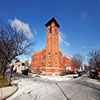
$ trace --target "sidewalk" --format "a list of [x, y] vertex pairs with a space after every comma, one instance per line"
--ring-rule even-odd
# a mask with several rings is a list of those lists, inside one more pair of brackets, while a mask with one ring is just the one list
[[5, 100], [6, 99], [15, 93], [18, 89], [18, 87], [14, 85], [15, 86], [12, 86], [0, 88], [0, 100]]

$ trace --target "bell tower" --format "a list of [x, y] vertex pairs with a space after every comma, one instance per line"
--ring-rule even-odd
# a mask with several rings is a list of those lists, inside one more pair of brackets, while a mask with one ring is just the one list
[[58, 32], [58, 28], [60, 27], [58, 23], [57, 22], [54, 17], [50, 20], [50, 21], [45, 24], [46, 28], [46, 68], [49, 69], [50, 74], [51, 73], [55, 73], [55, 69], [58, 69], [59, 67], [59, 41], [58, 37], [59, 39]]

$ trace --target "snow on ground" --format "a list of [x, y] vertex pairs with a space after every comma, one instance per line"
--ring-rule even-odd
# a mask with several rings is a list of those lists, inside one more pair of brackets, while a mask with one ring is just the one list
[[[37, 85], [37, 81], [34, 81], [34, 79], [30, 79], [30, 78], [22, 78], [23, 79], [15, 80], [13, 81], [13, 83], [18, 84], [18, 91], [16, 93], [6, 100], [13, 100], [14, 99], [14, 100], [18, 100], [18, 99], [14, 99], [15, 98], [18, 96], [20, 97], [22, 95], [25, 93], [27, 94], [29, 92], [33, 89], [35, 90], [37, 88], [39, 87], [42, 85], [40, 83], [38, 83], [39, 85]], [[20, 99], [19, 100], [20, 100]], [[26, 99], [25, 100], [26, 100]]]
[[91, 83], [96, 85], [100, 85], [100, 81], [99, 83], [97, 79], [92, 79], [92, 78], [86, 81], [89, 83]]
[[[25, 97], [25, 100], [31, 100], [32, 97], [34, 99], [32, 100], [37, 100], [35, 99], [37, 95], [37, 94], [42, 95], [42, 96], [44, 99], [43, 95], [47, 94], [44, 92], [49, 90], [48, 95], [45, 96], [48, 96], [51, 92], [51, 91], [55, 93], [56, 92], [58, 88], [54, 87], [56, 86], [55, 83], [52, 82], [59, 81], [66, 81], [72, 78], [72, 75], [58, 76], [45, 76], [33, 74], [34, 75], [30, 75], [32, 76], [28, 78], [20, 78], [17, 80], [13, 80], [13, 83], [18, 84], [18, 91], [13, 95], [6, 100], [23, 100]], [[50, 80], [49, 83], [51, 80], [52, 84], [52, 85], [48, 83], [48, 80]], [[54, 90], [51, 89], [55, 88], [54, 89]], [[63, 97], [62, 95], [61, 98]], [[56, 99], [51, 99], [54, 100]], [[42, 98], [41, 100], [43, 100]]]
[[[55, 83], [56, 82], [49, 83], [50, 81], [49, 82], [41, 81], [42, 79], [44, 80], [43, 78], [39, 78], [35, 77], [36, 78], [24, 78], [17, 80], [16, 80], [13, 82], [18, 84], [18, 91], [6, 100], [66, 100], [66, 99], [63, 94], [62, 94], [60, 90]], [[56, 93], [56, 97], [55, 95]]]
[[64, 81], [68, 80], [72, 78], [72, 75], [66, 75], [64, 76], [40, 76], [41, 78], [50, 80], [55, 81]]
[[[45, 98], [46, 95], [47, 97], [51, 95], [49, 94], [54, 92], [54, 94], [57, 93], [58, 90], [58, 96], [60, 92], [60, 91], [56, 86], [55, 81], [66, 81], [70, 79], [71, 79], [72, 75], [58, 76], [47, 76], [37, 75], [35, 74], [33, 75], [32, 76], [28, 78], [23, 78], [25, 77], [21, 78], [17, 79], [19, 80], [13, 80], [13, 83], [18, 84], [18, 91], [13, 95], [6, 100], [24, 100], [22, 99], [28, 100], [32, 100], [30, 99], [34, 100], [38, 100], [39, 99], [34, 99], [38, 96], [36, 95], [41, 96], [41, 100], [45, 100], [42, 98]], [[62, 100], [60, 99], [65, 97], [63, 95], [58, 98], [61, 98], [56, 100]], [[51, 81], [52, 83], [48, 83]], [[54, 98], [51, 100], [55, 100]], [[47, 99], [50, 100], [52, 99]], [[50, 81], [48, 81], [49, 79]], [[48, 95], [47, 93], [48, 91]], [[63, 100], [65, 100], [64, 98]]]

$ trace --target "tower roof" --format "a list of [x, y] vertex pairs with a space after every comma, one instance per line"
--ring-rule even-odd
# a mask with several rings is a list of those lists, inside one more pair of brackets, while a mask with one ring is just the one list
[[60, 27], [60, 26], [57, 21], [56, 21], [54, 17], [52, 17], [52, 19], [45, 24], [46, 27], [52, 23], [54, 21], [56, 25], [56, 26]]

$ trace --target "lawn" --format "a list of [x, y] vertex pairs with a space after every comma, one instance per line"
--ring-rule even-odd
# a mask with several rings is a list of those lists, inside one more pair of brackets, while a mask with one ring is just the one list
[[11, 83], [10, 82], [6, 77], [2, 78], [2, 74], [0, 74], [0, 89], [2, 87], [11, 86]]

